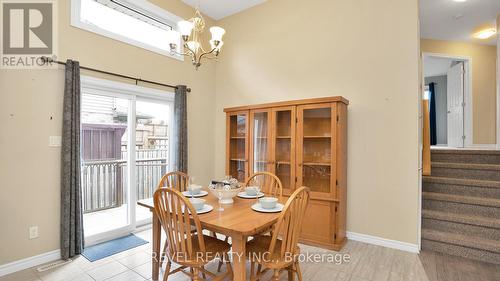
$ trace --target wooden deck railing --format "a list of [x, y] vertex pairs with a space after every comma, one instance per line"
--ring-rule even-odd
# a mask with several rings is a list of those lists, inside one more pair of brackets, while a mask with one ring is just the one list
[[[105, 160], [103, 161], [87, 161], [82, 164], [81, 177], [81, 182], [83, 194], [83, 207], [84, 213], [89, 213], [101, 210], [118, 207], [123, 204], [125, 199], [124, 190], [128, 183], [127, 176], [127, 160]], [[137, 171], [136, 174], [136, 180], [137, 184], [135, 188], [136, 195], [138, 200], [151, 197], [161, 176], [167, 172], [168, 166], [166, 158], [150, 158], [148, 159], [140, 159], [136, 160]]]

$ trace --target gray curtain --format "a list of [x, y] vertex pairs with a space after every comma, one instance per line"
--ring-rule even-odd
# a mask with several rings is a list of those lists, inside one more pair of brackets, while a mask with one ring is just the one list
[[173, 139], [173, 171], [181, 171], [187, 173], [188, 167], [188, 153], [187, 148], [188, 144], [187, 133], [187, 87], [184, 85], [177, 85], [175, 92], [174, 110]]
[[80, 70], [78, 61], [67, 60], [65, 71], [65, 82], [63, 108], [63, 122], [61, 162], [62, 167], [61, 176], [61, 216], [60, 229], [61, 255], [62, 259], [68, 259], [82, 253], [84, 245], [83, 223], [82, 200], [80, 181], [80, 85]]

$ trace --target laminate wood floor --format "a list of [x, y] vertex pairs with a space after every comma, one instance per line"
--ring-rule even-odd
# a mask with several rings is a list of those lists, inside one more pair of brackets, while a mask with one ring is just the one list
[[492, 264], [459, 257], [453, 256], [431, 251], [422, 251], [419, 256], [422, 264], [429, 280], [430, 281], [500, 281], [500, 265]]

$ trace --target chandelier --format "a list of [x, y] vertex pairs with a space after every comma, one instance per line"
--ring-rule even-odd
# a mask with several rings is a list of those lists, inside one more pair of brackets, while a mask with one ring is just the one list
[[[226, 31], [223, 28], [216, 26], [211, 27], [210, 30], [212, 37], [210, 41], [210, 50], [206, 51], [201, 42], [201, 36], [205, 27], [205, 22], [199, 10], [197, 8], [194, 17], [188, 20], [183, 20], [178, 22], [178, 27], [179, 31], [170, 30], [167, 34], [167, 40], [169, 44], [171, 55], [179, 55], [189, 57], [191, 57], [192, 63], [196, 70], [201, 66], [201, 60], [205, 58], [208, 59], [216, 59], [219, 54], [223, 44], [222, 37]], [[180, 40], [182, 40], [183, 48], [183, 52], [179, 52], [178, 47]]]

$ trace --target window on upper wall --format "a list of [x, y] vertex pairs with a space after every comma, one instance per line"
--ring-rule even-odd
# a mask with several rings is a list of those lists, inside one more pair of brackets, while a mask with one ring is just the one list
[[182, 19], [144, 0], [72, 0], [72, 7], [71, 24], [76, 27], [89, 31], [161, 54], [183, 60], [182, 56], [170, 54], [170, 49], [167, 39], [167, 31], [177, 28], [176, 23]]

